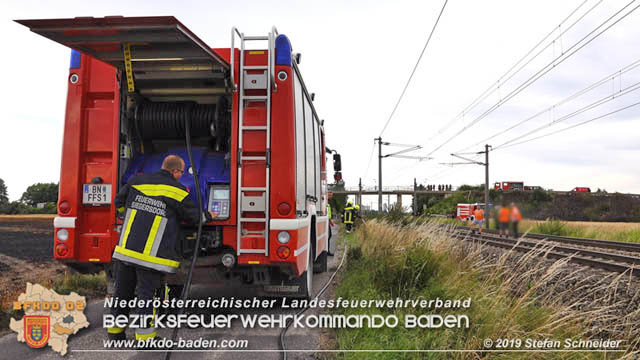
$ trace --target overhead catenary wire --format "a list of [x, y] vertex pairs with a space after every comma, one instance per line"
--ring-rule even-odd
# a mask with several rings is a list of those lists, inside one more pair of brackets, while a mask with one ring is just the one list
[[529, 117], [524, 119], [517, 123], [486, 138], [464, 148], [457, 152], [456, 153], [462, 152], [486, 142], [496, 137], [504, 134], [538, 117], [543, 114], [556, 108], [591, 91], [608, 82], [618, 77], [620, 78], [622, 75], [640, 66], [640, 58], [630, 64], [605, 77], [583, 89], [573, 94], [557, 103], [546, 108]]
[[557, 66], [575, 54], [583, 48], [636, 10], [640, 5], [637, 5], [612, 23], [607, 26], [595, 35], [591, 36], [630, 6], [638, 0], [632, 0], [622, 8], [612, 15], [582, 38], [571, 46], [567, 51], [555, 58], [549, 63], [518, 86], [507, 95], [492, 106], [438, 146], [426, 155], [429, 156], [440, 149], [458, 136], [486, 117], [502, 105], [514, 97]]
[[[565, 33], [572, 28], [583, 19], [599, 5], [603, 2], [601, 0], [598, 1], [588, 9], [569, 25], [564, 27], [557, 37], [550, 42], [527, 61], [523, 65], [522, 63], [546, 40], [550, 37], [577, 13], [589, 0], [585, 0], [570, 12], [560, 23], [556, 28], [556, 26], [523, 56], [515, 63], [494, 83], [490, 86], [458, 115], [454, 120], [450, 122], [435, 135], [439, 135], [455, 122], [457, 118], [463, 118], [465, 114], [472, 110], [486, 98], [499, 89], [501, 83], [508, 81], [542, 53], [546, 49]], [[396, 179], [403, 175], [406, 170], [414, 165], [412, 164], [401, 170]], [[522, 65], [515, 71], [512, 71], [521, 64]], [[427, 157], [434, 153], [432, 152], [426, 155]], [[430, 141], [436, 136], [433, 136], [428, 140]]]
[[546, 137], [554, 135], [589, 123], [603, 118], [639, 105], [640, 105], [640, 102], [637, 102], [614, 110], [607, 113], [579, 123], [552, 132], [519, 142], [506, 145], [502, 145], [499, 147], [494, 148], [494, 151], [526, 143]]
[[427, 140], [430, 141], [447, 130], [452, 125], [462, 119], [477, 106], [501, 87], [505, 83], [511, 79], [530, 63], [534, 60], [545, 50], [572, 28], [598, 6], [604, 0], [600, 0], [590, 8], [570, 25], [564, 28], [559, 35], [539, 51], [525, 63], [512, 73], [511, 72], [539, 47], [542, 43], [552, 35], [557, 29], [561, 29], [563, 24], [579, 11], [579, 9], [589, 0], [586, 0], [580, 4], [563, 19], [558, 26], [554, 26], [554, 28], [535, 45], [522, 57], [505, 72], [498, 80], [494, 82], [471, 103], [464, 109], [453, 119]]
[[366, 178], [372, 161], [374, 152], [375, 150], [375, 140], [374, 143], [373, 143], [369, 159], [367, 163], [367, 165], [363, 178]]
[[448, 0], [445, 0], [440, 12], [435, 22], [424, 46], [420, 55], [400, 95], [388, 119], [380, 132], [379, 137], [381, 137], [384, 132], [389, 124], [399, 105], [412, 79], [423, 56], [433, 35], [448, 2]]
[[524, 134], [511, 139], [495, 147], [496, 149], [526, 137], [543, 129], [567, 120], [585, 112], [595, 108], [611, 101], [640, 89], [640, 82], [637, 82], [623, 89], [618, 92], [601, 98], [585, 106], [548, 123], [531, 130]]
[[[523, 56], [510, 67], [498, 80], [494, 82], [470, 104], [456, 116], [453, 120], [449, 122], [435, 134], [428, 139], [428, 143], [445, 131], [452, 125], [471, 111], [489, 96], [499, 89], [501, 85], [507, 82], [541, 54], [545, 50], [563, 35], [581, 21], [599, 5], [604, 1], [602, 0], [598, 1], [588, 9], [569, 25], [564, 27], [564, 30], [559, 33], [554, 39], [541, 49], [527, 61], [519, 67], [518, 66], [524, 61], [546, 40], [550, 37], [577, 13], [589, 0], [585, 0], [570, 12], [565, 18], [537, 43]], [[393, 179], [395, 180], [404, 174], [406, 170], [416, 165], [414, 161], [412, 164], [400, 170], [399, 174]], [[428, 157], [434, 152], [427, 154]]]

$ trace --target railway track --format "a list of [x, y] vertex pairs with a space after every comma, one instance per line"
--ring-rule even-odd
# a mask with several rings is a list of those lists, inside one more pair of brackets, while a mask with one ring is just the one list
[[[531, 233], [526, 233], [527, 238], [559, 243], [593, 247], [595, 248], [610, 249], [618, 251], [622, 251], [640, 254], [640, 244], [636, 243], [621, 242], [615, 241], [603, 240], [584, 238], [578, 238], [562, 236]], [[498, 230], [488, 229], [483, 229], [483, 233], [494, 234], [498, 234]], [[463, 226], [459, 226], [458, 229], [464, 229], [470, 232], [471, 228]]]
[[514, 239], [510, 238], [502, 238], [491, 233], [473, 234], [468, 230], [459, 228], [455, 230], [454, 236], [459, 239], [472, 242], [478, 242], [490, 246], [524, 252], [538, 251], [538, 255], [554, 259], [560, 259], [569, 258], [570, 262], [592, 267], [620, 273], [628, 272], [635, 276], [640, 277], [640, 257], [624, 255], [606, 252], [573, 247], [555, 245], [544, 241], [531, 240], [527, 238]]

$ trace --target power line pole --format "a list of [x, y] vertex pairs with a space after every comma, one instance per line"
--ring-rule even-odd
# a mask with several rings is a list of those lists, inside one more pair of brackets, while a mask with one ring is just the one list
[[[485, 166], [485, 187], [484, 192], [485, 214], [485, 228], [489, 229], [490, 214], [489, 201], [489, 150], [491, 146], [487, 144], [485, 146], [485, 150], [473, 153], [450, 154], [452, 156], [465, 160], [465, 162], [451, 163], [445, 163], [442, 165], [466, 165], [473, 164]], [[476, 160], [467, 158], [460, 155], [466, 155], [469, 154], [485, 154], [485, 163]]]
[[382, 156], [381, 152], [382, 146], [382, 141], [380, 136], [376, 140], [378, 141], [379, 147], [379, 157], [378, 155], [379, 162], [378, 187], [378, 209], [379, 213], [382, 213]]
[[414, 178], [413, 195], [413, 216], [417, 216], [418, 212], [417, 211], [417, 182], [416, 178]]
[[485, 200], [485, 208], [486, 212], [485, 219], [486, 219], [485, 223], [485, 227], [488, 231], [489, 227], [490, 216], [489, 201], [489, 149], [490, 145], [486, 144], [485, 147], [485, 192], [484, 196]]
[[[379, 153], [378, 157], [379, 161], [379, 174], [378, 178], [379, 182], [378, 189], [378, 208], [381, 213], [382, 211], [382, 158], [391, 157], [395, 157], [409, 159], [426, 160], [433, 159], [429, 157], [421, 156], [401, 155], [409, 152], [421, 149], [423, 147], [419, 145], [395, 144], [397, 143], [382, 142], [381, 136], [380, 137], [373, 139], [378, 142], [379, 148]], [[404, 147], [405, 149], [390, 154], [382, 155], [382, 145], [400, 147]]]
[[360, 206], [362, 205], [362, 182], [360, 177], [359, 180], [359, 188], [358, 195], [356, 200], [356, 204]]

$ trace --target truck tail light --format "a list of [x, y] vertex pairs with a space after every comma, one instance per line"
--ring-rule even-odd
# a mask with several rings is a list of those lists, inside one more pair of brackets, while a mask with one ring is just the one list
[[277, 210], [280, 215], [284, 216], [288, 215], [291, 210], [291, 208], [290, 204], [286, 202], [283, 202], [278, 205]]
[[285, 259], [288, 258], [291, 252], [289, 248], [285, 246], [280, 246], [277, 250], [277, 254], [281, 259]]
[[66, 257], [69, 252], [69, 248], [64, 244], [58, 244], [56, 247], [56, 254], [60, 257]]
[[71, 210], [71, 206], [69, 202], [65, 200], [60, 202], [58, 208], [61, 214], [68, 214], [70, 211]]

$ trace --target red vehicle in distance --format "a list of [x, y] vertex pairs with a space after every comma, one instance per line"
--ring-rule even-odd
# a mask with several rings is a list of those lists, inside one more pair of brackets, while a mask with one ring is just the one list
[[516, 190], [520, 191], [524, 190], [524, 183], [522, 182], [504, 181], [506, 182], [496, 182], [494, 185], [494, 189], [497, 190], [501, 190], [505, 191], [510, 190]]
[[589, 187], [575, 187], [575, 188], [571, 190], [571, 192], [588, 193], [592, 192], [591, 191]]

